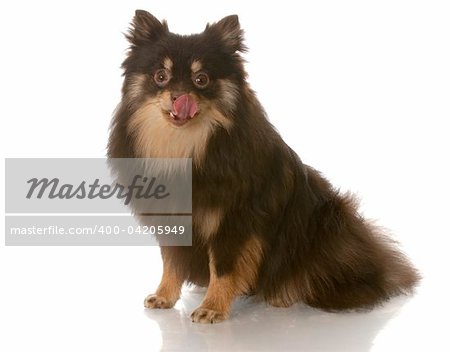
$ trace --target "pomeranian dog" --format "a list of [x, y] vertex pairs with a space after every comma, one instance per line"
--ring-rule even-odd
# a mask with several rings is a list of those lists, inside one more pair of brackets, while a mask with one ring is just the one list
[[170, 33], [166, 20], [161, 22], [147, 11], [137, 10], [126, 37], [132, 45], [123, 64], [124, 78], [121, 101], [113, 118], [108, 147], [108, 158], [192, 158], [192, 247], [161, 247], [163, 266], [162, 280], [155, 293], [148, 296], [144, 302], [146, 308], [172, 308], [179, 298], [182, 285], [186, 282], [208, 287], [202, 303], [191, 315], [192, 322], [215, 323], [228, 319], [233, 299], [241, 295], [253, 295], [276, 307], [287, 307], [299, 302], [326, 310], [368, 309], [395, 295], [411, 292], [420, 277], [406, 258], [382, 232], [359, 215], [356, 202], [350, 194], [341, 194], [316, 170], [302, 163], [296, 153], [288, 147], [266, 117], [265, 112], [248, 84], [241, 55], [246, 49], [237, 15], [226, 17], [216, 23], [208, 24], [202, 33], [187, 36]]

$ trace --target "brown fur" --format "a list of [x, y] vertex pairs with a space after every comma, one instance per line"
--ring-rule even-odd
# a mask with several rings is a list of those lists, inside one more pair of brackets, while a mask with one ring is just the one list
[[[188, 282], [209, 287], [203, 303], [192, 315], [193, 321], [211, 323], [227, 319], [233, 298], [242, 294], [254, 294], [273, 305], [286, 307], [298, 302], [328, 310], [363, 309], [370, 308], [398, 294], [411, 292], [420, 277], [407, 259], [384, 233], [359, 215], [354, 197], [340, 193], [316, 170], [303, 164], [299, 158], [284, 142], [268, 121], [264, 111], [248, 85], [240, 53], [245, 49], [237, 16], [230, 16], [212, 25], [208, 25], [203, 33], [189, 36], [180, 36], [169, 32], [166, 22], [160, 22], [146, 11], [137, 11], [129, 37], [131, 49], [123, 65], [125, 72], [122, 101], [113, 120], [108, 148], [108, 157], [189, 157], [193, 159], [193, 247], [161, 247], [165, 273], [157, 292], [146, 299], [145, 306], [152, 308], [172, 307], [179, 296], [181, 283]], [[188, 94], [199, 106], [198, 114], [184, 125], [176, 127], [169, 118], [174, 94]], [[198, 89], [191, 78], [193, 68], [207, 72], [211, 80], [205, 89]], [[157, 86], [153, 80], [153, 73], [164, 68], [172, 76], [166, 87]]]

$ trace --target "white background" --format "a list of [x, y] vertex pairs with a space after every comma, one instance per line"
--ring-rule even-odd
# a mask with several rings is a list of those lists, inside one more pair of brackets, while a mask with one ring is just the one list
[[[362, 213], [388, 228], [425, 277], [413, 298], [397, 298], [371, 313], [329, 314], [299, 306], [284, 310], [239, 300], [230, 321], [213, 326], [194, 325], [189, 321], [188, 314], [200, 301], [202, 293], [187, 292], [173, 311], [149, 312], [143, 310], [142, 299], [155, 289], [162, 271], [157, 248], [69, 247], [0, 247], [0, 350], [5, 351], [43, 350], [48, 351], [147, 351], [155, 349], [200, 349], [341, 351], [448, 351], [448, 302], [449, 186], [450, 57], [450, 11], [448, 1], [301, 1], [251, 2], [231, 1], [191, 1], [128, 1], [116, 2], [72, 1], [21, 1], [0, 3], [0, 75], [1, 157], [104, 157], [111, 114], [120, 98], [121, 70], [127, 44], [123, 36], [136, 8], [147, 9], [159, 18], [166, 18], [172, 31], [185, 34], [202, 31], [207, 21], [216, 21], [228, 14], [238, 13], [250, 51], [246, 56], [250, 82], [268, 112], [271, 121], [291, 147], [308, 163], [319, 169], [337, 186], [355, 191], [362, 200]], [[0, 178], [3, 185], [4, 166], [1, 162]]]

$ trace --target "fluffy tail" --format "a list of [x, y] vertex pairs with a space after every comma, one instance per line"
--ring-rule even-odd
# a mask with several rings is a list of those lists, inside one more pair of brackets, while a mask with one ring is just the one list
[[420, 278], [417, 272], [405, 256], [396, 248], [396, 244], [385, 236], [381, 230], [364, 220], [357, 212], [357, 203], [351, 195], [340, 195], [336, 194], [319, 207], [314, 217], [317, 221], [310, 249], [311, 256], [305, 263], [303, 288], [303, 301], [312, 306], [328, 310], [359, 309], [365, 309], [370, 308], [396, 295], [411, 292]]

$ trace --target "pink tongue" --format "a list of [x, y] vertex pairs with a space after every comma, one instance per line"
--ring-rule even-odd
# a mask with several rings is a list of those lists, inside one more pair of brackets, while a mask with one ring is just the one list
[[194, 99], [188, 94], [183, 94], [176, 99], [173, 103], [172, 108], [172, 113], [177, 119], [184, 120], [194, 117], [198, 110], [198, 106]]

